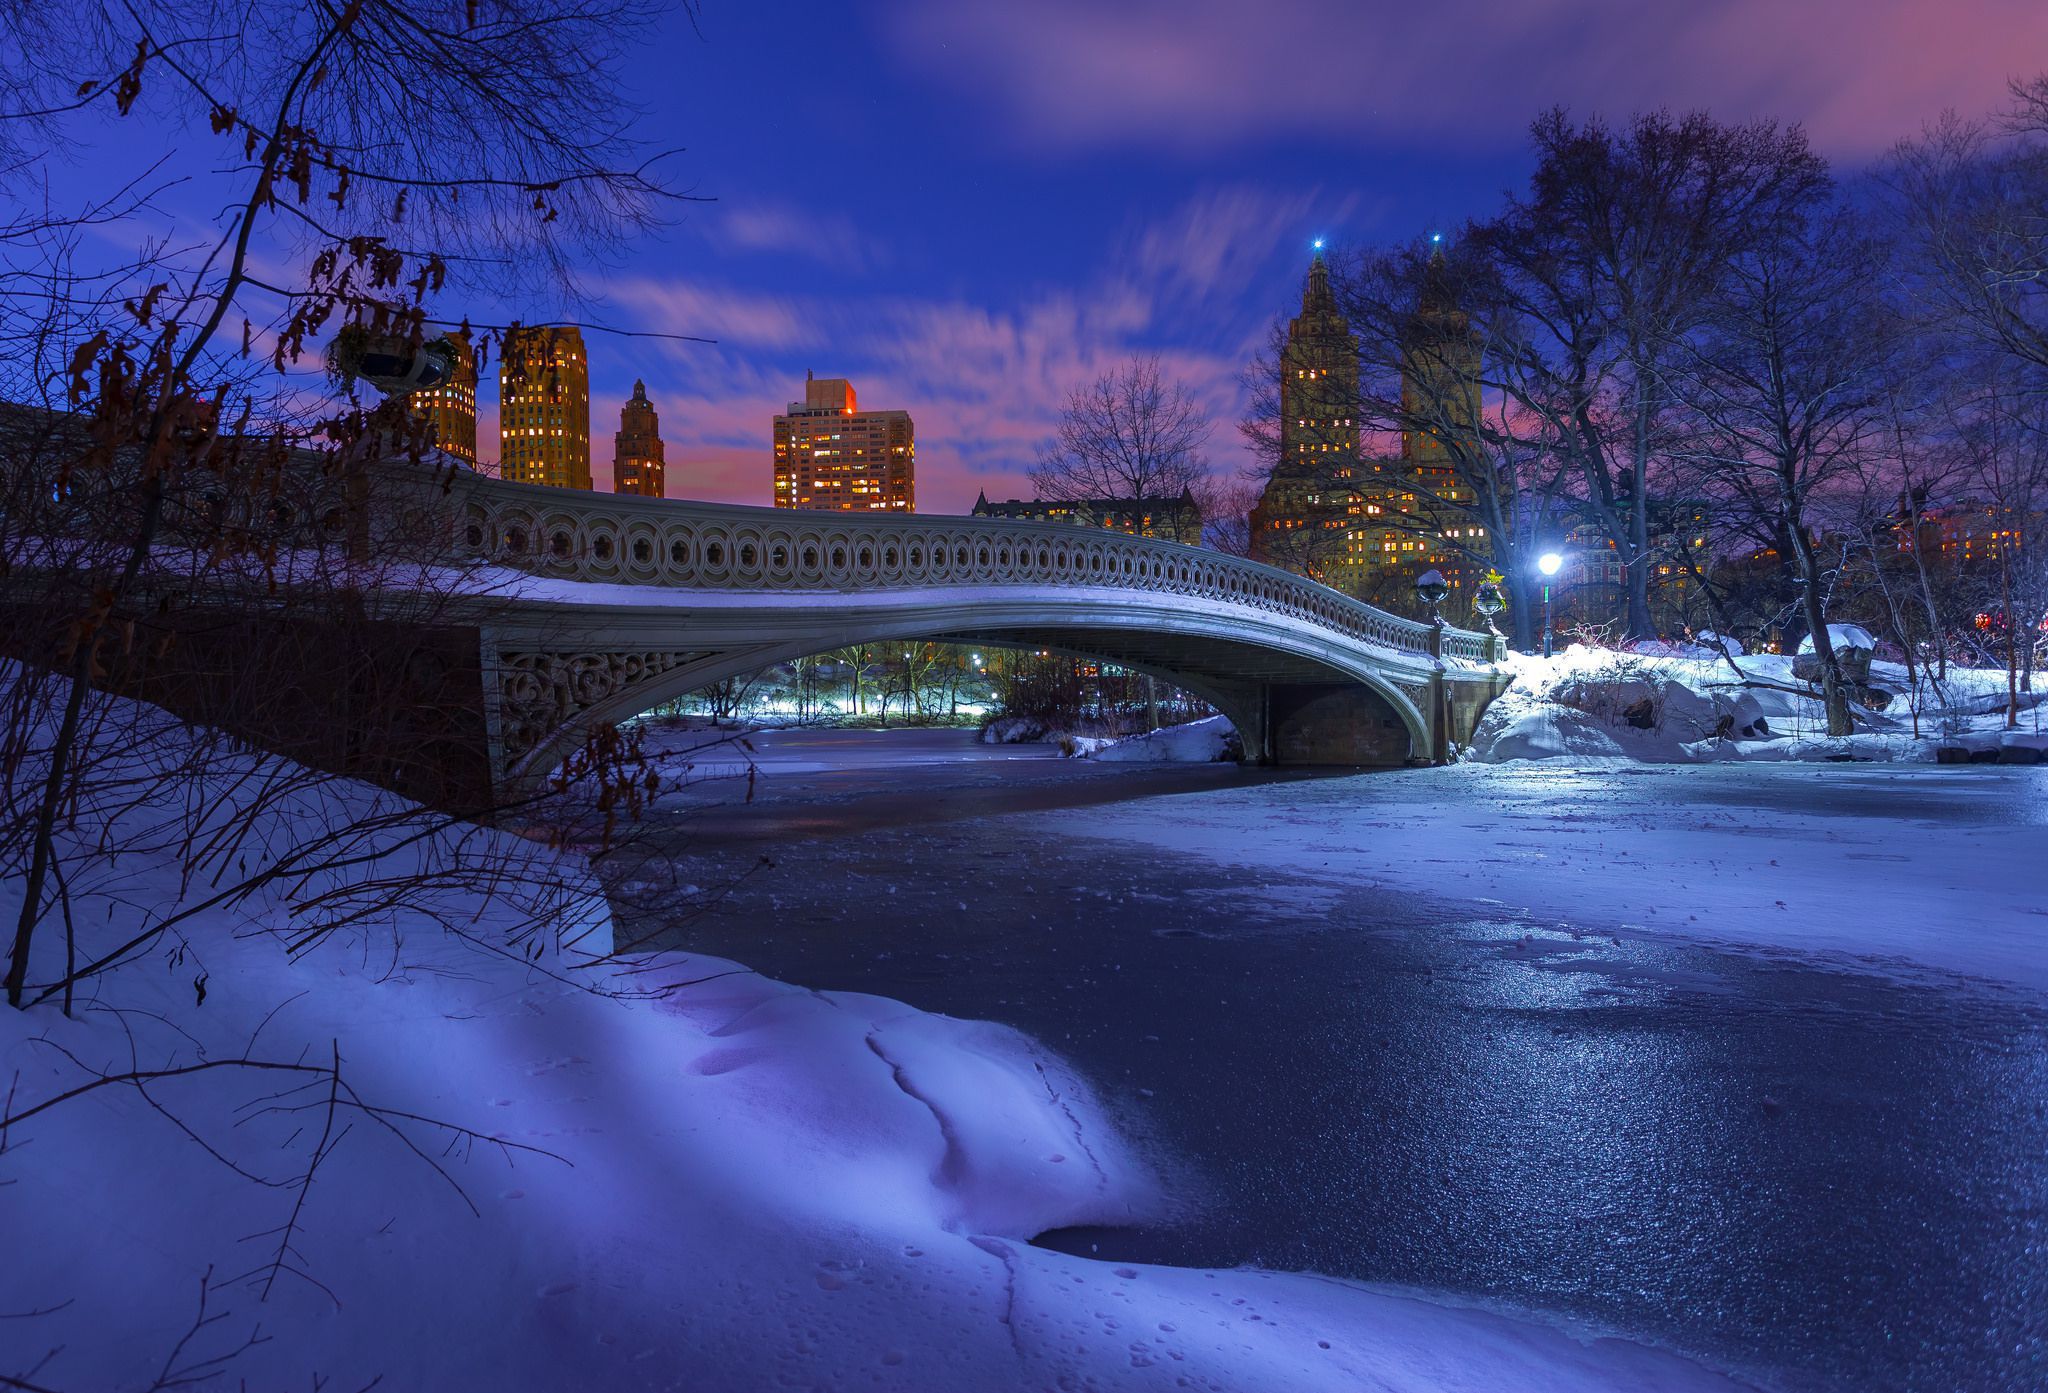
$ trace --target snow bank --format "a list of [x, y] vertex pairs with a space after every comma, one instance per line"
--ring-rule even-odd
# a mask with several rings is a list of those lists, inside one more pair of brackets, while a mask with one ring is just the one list
[[[528, 875], [488, 896], [456, 887], [293, 955], [283, 947], [304, 890], [279, 887], [193, 917], [156, 953], [98, 982], [71, 1020], [49, 1007], [0, 1013], [0, 1054], [16, 1116], [107, 1069], [190, 1067], [146, 1087], [107, 1086], [9, 1128], [1, 1157], [0, 1374], [62, 1389], [148, 1389], [168, 1363], [193, 1387], [485, 1390], [1094, 1389], [1695, 1390], [1730, 1386], [1666, 1355], [1498, 1314], [1450, 1309], [1311, 1276], [1118, 1267], [1038, 1250], [1023, 1240], [1052, 1226], [1127, 1223], [1159, 1212], [1162, 1195], [1085, 1084], [1055, 1056], [1008, 1027], [936, 1017], [881, 998], [788, 987], [722, 961], [669, 954], [621, 966], [588, 955], [605, 909], [576, 865], [510, 835], [452, 829]], [[215, 761], [207, 816], [248, 821], [273, 853], [305, 827], [392, 803], [387, 795], [338, 781], [248, 806], [234, 796], [259, 761]], [[131, 932], [138, 904], [199, 903], [166, 858], [130, 850], [73, 887], [83, 953]], [[137, 820], [170, 816], [169, 803], [65, 834], [139, 847]], [[522, 915], [559, 915], [568, 932], [507, 952]], [[397, 866], [413, 855], [389, 826], [354, 843]], [[180, 730], [165, 723], [155, 741], [167, 769], [179, 761]], [[0, 910], [19, 905], [19, 882], [3, 883]]]
[[1896, 694], [1882, 711], [1852, 706], [1858, 730], [1849, 737], [1828, 737], [1823, 703], [1792, 672], [1793, 659], [1778, 655], [1735, 656], [1732, 661], [1681, 646], [1647, 645], [1621, 652], [1574, 645], [1551, 659], [1511, 654], [1506, 662], [1516, 680], [1488, 709], [1473, 735], [1468, 758], [1484, 763], [1555, 759], [1660, 763], [1801, 760], [1936, 761], [1942, 748], [1998, 749], [2004, 712], [2003, 673], [1953, 670], [1939, 710], [1924, 711], [1915, 735], [1904, 670], [1885, 663], [1873, 665], [1872, 684]]
[[1167, 727], [1118, 740], [1103, 742], [1087, 756], [1101, 762], [1141, 762], [1210, 763], [1237, 759], [1241, 748], [1235, 729], [1225, 717], [1219, 715]]

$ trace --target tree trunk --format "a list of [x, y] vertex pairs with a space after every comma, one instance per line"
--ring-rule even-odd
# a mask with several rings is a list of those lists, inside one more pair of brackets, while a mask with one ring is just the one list
[[1635, 423], [1634, 460], [1635, 472], [1628, 526], [1628, 543], [1625, 567], [1627, 606], [1624, 634], [1631, 639], [1654, 639], [1656, 635], [1648, 604], [1649, 570], [1648, 523], [1648, 470], [1650, 410], [1646, 386], [1639, 381]]
[[1831, 640], [1823, 610], [1818, 562], [1802, 522], [1795, 517], [1789, 529], [1801, 578], [1805, 616], [1822, 676], [1822, 691], [1829, 735], [1834, 738], [1853, 734], [1853, 723], [1848, 705], [1846, 685]]

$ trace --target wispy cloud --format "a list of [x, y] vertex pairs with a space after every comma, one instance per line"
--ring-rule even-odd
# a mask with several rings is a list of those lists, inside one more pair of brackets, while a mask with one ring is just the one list
[[886, 29], [899, 54], [943, 85], [997, 104], [1003, 126], [1025, 145], [1165, 147], [1189, 153], [1288, 134], [1369, 143], [1424, 137], [1497, 147], [1513, 141], [1530, 115], [1555, 103], [1613, 114], [1669, 105], [1804, 122], [1824, 149], [1849, 157], [1872, 154], [1949, 106], [1975, 111], [1997, 103], [2014, 67], [2039, 66], [2048, 47], [2048, 9], [2034, 0], [1720, 0], [1711, 4], [1645, 4], [1640, 0], [1442, 0], [1426, 5], [1327, 0], [1125, 0], [1044, 0], [1028, 6], [909, 0], [890, 13]]
[[717, 203], [704, 206], [692, 215], [689, 228], [718, 250], [758, 255], [795, 257], [841, 272], [860, 274], [888, 266], [893, 261], [886, 243], [867, 233], [844, 214], [806, 209], [790, 203], [749, 199], [744, 195], [727, 195]]

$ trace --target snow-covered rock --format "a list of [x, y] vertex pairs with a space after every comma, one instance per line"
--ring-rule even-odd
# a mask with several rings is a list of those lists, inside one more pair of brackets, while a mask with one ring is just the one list
[[1503, 708], [1500, 703], [1483, 718], [1474, 740], [1475, 757], [1487, 762], [1563, 758], [1586, 759], [1624, 759], [1628, 757], [1605, 722], [1583, 711], [1552, 701]]
[[1238, 758], [1241, 747], [1236, 731], [1227, 718], [1220, 715], [1158, 729], [1112, 742], [1105, 742], [1090, 753], [1089, 757], [1104, 762], [1214, 763]]
[[[1795, 676], [1795, 658], [1759, 654], [1730, 659], [1596, 649], [1575, 645], [1550, 659], [1511, 654], [1508, 663], [1516, 681], [1488, 710], [1475, 733], [1468, 757], [1486, 763], [1515, 760], [1620, 758], [1653, 763], [1697, 763], [1733, 760], [1935, 760], [1942, 745], [1976, 751], [1970, 732], [1995, 752], [2005, 704], [2000, 673], [1955, 669], [1940, 694], [1922, 689], [1920, 730], [1915, 735], [1910, 698], [1890, 702], [1882, 712], [1856, 707], [1857, 733], [1844, 738], [1827, 738], [1825, 710], [1812, 686]], [[1907, 689], [1904, 670], [1880, 663], [1872, 678]]]
[[1002, 716], [992, 720], [981, 730], [980, 739], [982, 743], [993, 745], [1033, 742], [1044, 739], [1048, 732], [1043, 723], [1031, 718], [1018, 716]]
[[[1849, 623], [1830, 623], [1827, 628], [1831, 647], [1838, 651], [1860, 650], [1870, 652], [1876, 649], [1877, 641], [1869, 631], [1861, 626]], [[1815, 652], [1813, 637], [1809, 632], [1801, 641], [1797, 650], [1798, 655], [1809, 655]]]

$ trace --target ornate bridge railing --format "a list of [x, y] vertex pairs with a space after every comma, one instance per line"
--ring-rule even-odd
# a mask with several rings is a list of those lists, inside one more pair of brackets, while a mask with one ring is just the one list
[[[576, 581], [737, 592], [868, 592], [920, 587], [1076, 586], [1166, 594], [1254, 607], [1301, 620], [1398, 653], [1432, 655], [1434, 631], [1277, 568], [1180, 543], [1070, 525], [970, 518], [811, 512], [589, 494], [468, 476], [458, 484], [460, 543], [466, 553], [533, 574]], [[1447, 627], [1442, 630], [1441, 656], [1480, 664], [1491, 658], [1491, 635]]]

